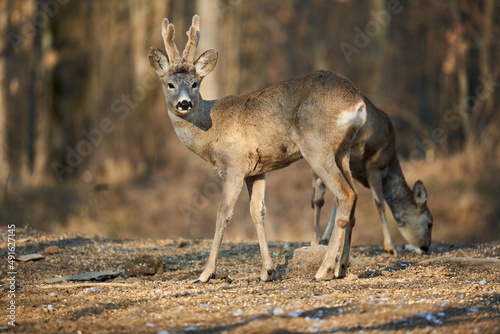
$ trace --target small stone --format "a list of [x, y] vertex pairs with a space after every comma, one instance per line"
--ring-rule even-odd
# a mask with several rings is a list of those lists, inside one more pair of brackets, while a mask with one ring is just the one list
[[187, 240], [181, 239], [179, 239], [176, 244], [178, 248], [182, 248], [188, 245], [189, 244]]
[[313, 278], [315, 274], [321, 265], [327, 249], [327, 246], [321, 245], [316, 246], [309, 246], [303, 247], [296, 249], [291, 252], [287, 256], [291, 255], [291, 259], [289, 263], [290, 271], [294, 275]]
[[[324, 245], [318, 245], [316, 246], [307, 246], [295, 249], [288, 252], [285, 257], [285, 262], [288, 261], [287, 276], [297, 276], [308, 279], [312, 279], [320, 267], [324, 259], [328, 247]], [[363, 264], [366, 262], [350, 257], [350, 262], [357, 264]]]
[[269, 313], [270, 313], [270, 315], [278, 316], [283, 314], [283, 309], [282, 309], [278, 307], [272, 307]]
[[145, 256], [140, 256], [131, 261], [127, 266], [125, 270], [125, 274], [129, 276], [139, 276], [154, 275], [163, 273], [164, 269], [164, 262], [159, 258], [155, 256], [149, 255], [143, 255]]
[[48, 255], [60, 253], [58, 252], [60, 251], [58, 246], [52, 245], [54, 246], [50, 246], [46, 248], [45, 247], [44, 253]]
[[358, 277], [358, 276], [354, 274], [350, 273], [344, 278], [347, 281], [353, 281], [359, 278]]
[[298, 317], [303, 313], [299, 310], [295, 310], [297, 311], [292, 311], [287, 314], [290, 317]]

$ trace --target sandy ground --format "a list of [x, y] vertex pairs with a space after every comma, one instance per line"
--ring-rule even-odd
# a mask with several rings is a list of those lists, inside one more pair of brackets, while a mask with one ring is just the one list
[[[320, 282], [311, 281], [315, 273], [292, 270], [285, 255], [306, 243], [270, 242], [270, 249], [277, 269], [274, 282], [258, 282], [261, 262], [258, 244], [253, 242], [224, 242], [219, 260], [217, 277], [206, 284], [192, 284], [203, 269], [209, 250], [211, 240], [114, 240], [79, 234], [50, 234], [16, 229], [16, 256], [38, 253], [46, 257], [36, 261], [15, 261], [9, 269], [7, 232], [2, 233], [1, 248], [0, 323], [1, 331], [11, 333], [310, 333], [318, 332], [359, 333], [378, 333], [392, 331], [400, 333], [500, 333], [500, 242], [473, 245], [433, 243], [429, 255], [417, 255], [409, 251], [401, 251], [398, 258], [384, 252], [380, 246], [353, 247], [351, 254], [353, 258], [346, 278]], [[98, 280], [62, 281], [49, 283], [45, 280], [64, 276], [103, 271], [114, 272]], [[15, 301], [15, 326], [11, 326], [9, 317], [11, 301]], [[9, 273], [13, 268], [16, 272], [14, 287]]]

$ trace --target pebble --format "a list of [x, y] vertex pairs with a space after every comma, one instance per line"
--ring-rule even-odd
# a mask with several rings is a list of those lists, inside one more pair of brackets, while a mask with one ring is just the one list
[[328, 246], [321, 245], [316, 246], [308, 246], [299, 248], [294, 250], [292, 254], [286, 256], [291, 256], [289, 263], [290, 269], [287, 274], [293, 274], [298, 275], [307, 278], [313, 278], [315, 274], [321, 265], [325, 255]]
[[60, 252], [59, 247], [54, 245], [55, 246], [50, 246], [46, 248], [45, 247], [44, 253], [48, 255], [52, 254], [56, 254]]
[[273, 307], [272, 309], [271, 307], [270, 313], [271, 315], [278, 316], [282, 314], [283, 314], [283, 309], [282, 309], [278, 307]]
[[325, 297], [323, 296], [319, 296], [311, 295], [310, 298], [319, 299], [325, 299]]
[[344, 280], [349, 281], [353, 281], [359, 278], [358, 277], [358, 276], [354, 274], [350, 273], [344, 278]]
[[126, 267], [125, 272], [126, 276], [139, 276], [154, 275], [163, 273], [164, 269], [164, 262], [159, 258], [155, 256], [149, 255], [145, 255], [134, 258]]
[[176, 245], [178, 248], [182, 248], [189, 245], [188, 241], [183, 239], [179, 239], [176, 243]]

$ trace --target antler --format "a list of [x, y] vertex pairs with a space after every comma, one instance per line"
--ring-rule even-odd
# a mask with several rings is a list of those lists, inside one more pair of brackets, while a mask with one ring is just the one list
[[183, 52], [182, 59], [175, 44], [174, 37], [175, 39], [175, 29], [173, 24], [169, 23], [168, 19], [164, 18], [162, 22], [162, 35], [164, 42], [169, 64], [188, 63], [194, 63], [194, 58], [197, 46], [199, 41], [200, 35], [200, 19], [198, 15], [194, 15], [192, 20], [192, 24], [189, 30], [187, 31], [188, 41]]
[[162, 37], [163, 37], [166, 50], [169, 61], [170, 64], [179, 63], [181, 62], [180, 54], [174, 42], [175, 33], [175, 29], [173, 24], [169, 24], [168, 18], [164, 18], [162, 22]]
[[182, 61], [185, 62], [194, 63], [194, 58], [197, 46], [198, 46], [200, 35], [200, 19], [198, 15], [194, 15], [192, 19], [192, 24], [190, 28], [186, 34], [188, 37], [188, 41], [183, 52]]

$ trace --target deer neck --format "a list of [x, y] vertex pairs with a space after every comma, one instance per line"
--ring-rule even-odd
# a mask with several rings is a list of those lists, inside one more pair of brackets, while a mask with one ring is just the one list
[[203, 148], [205, 144], [205, 140], [203, 139], [208, 131], [213, 127], [211, 113], [212, 107], [216, 100], [208, 101], [201, 99], [198, 105], [197, 110], [183, 117], [176, 115], [169, 110], [168, 113], [175, 131], [177, 135], [183, 144], [192, 151], [204, 158], [202, 154]]
[[399, 227], [403, 220], [402, 220], [409, 208], [411, 201], [412, 193], [405, 179], [398, 160], [396, 157], [393, 162], [389, 166], [387, 173], [384, 178], [383, 182], [384, 198], [391, 210], [395, 219]]

